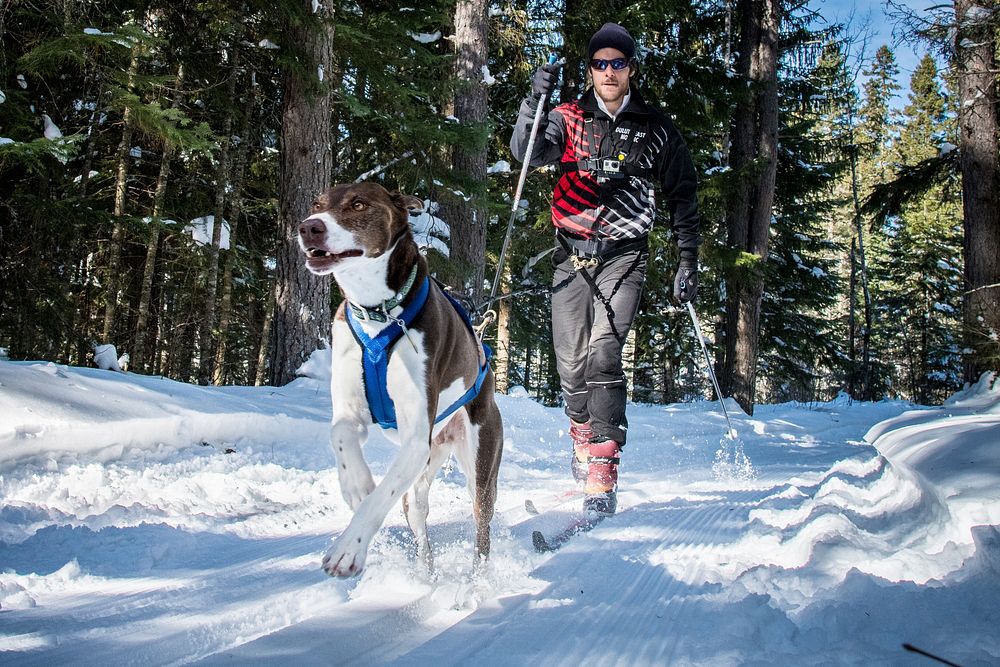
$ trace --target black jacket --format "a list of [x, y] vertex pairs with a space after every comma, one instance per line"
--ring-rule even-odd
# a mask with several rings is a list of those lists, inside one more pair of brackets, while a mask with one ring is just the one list
[[[680, 249], [696, 252], [700, 243], [696, 172], [685, 142], [670, 120], [650, 107], [633, 85], [628, 106], [613, 120], [599, 108], [593, 89], [589, 90], [577, 100], [559, 105], [550, 111], [536, 138], [530, 162], [533, 167], [559, 163], [563, 171], [553, 193], [552, 216], [554, 225], [572, 237], [602, 241], [611, 245], [647, 238], [654, 221], [655, 212], [654, 184], [659, 184], [672, 218], [671, 226]], [[530, 96], [521, 105], [510, 147], [516, 159], [523, 161], [538, 100]], [[587, 158], [616, 159], [624, 157], [626, 175], [587, 170]], [[595, 152], [590, 149], [591, 142], [599, 147]]]

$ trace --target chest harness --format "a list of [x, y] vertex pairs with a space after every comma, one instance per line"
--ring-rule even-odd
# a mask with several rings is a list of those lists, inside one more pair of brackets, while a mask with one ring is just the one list
[[[592, 152], [584, 158], [574, 161], [562, 161], [560, 165], [562, 174], [577, 171], [588, 171], [599, 185], [602, 204], [608, 194], [626, 185], [631, 177], [651, 179], [652, 169], [639, 164], [650, 138], [650, 123], [628, 119], [619, 124], [612, 121], [608, 125], [611, 136], [597, 137], [595, 129], [595, 114], [588, 111], [583, 114], [583, 129], [577, 147], [577, 154], [583, 153], [584, 137]], [[600, 264], [624, 253], [647, 247], [648, 238], [612, 240], [598, 238], [597, 229], [599, 223], [596, 218], [592, 224], [589, 237], [582, 237], [557, 229], [556, 238], [571, 259], [575, 269], [583, 278], [594, 296], [605, 307], [612, 333], [622, 343], [624, 338], [615, 326], [616, 317], [611, 301], [625, 281], [637, 267], [644, 255], [638, 252], [626, 271], [616, 282], [607, 296], [603, 293], [591, 272], [597, 271]], [[573, 280], [572, 276], [553, 290], [561, 288]]]
[[[650, 138], [650, 123], [628, 119], [619, 124], [612, 122], [608, 124], [611, 136], [597, 136], [595, 129], [595, 113], [588, 111], [583, 114], [583, 132], [578, 135], [577, 155], [583, 153], [584, 137], [592, 153], [576, 161], [562, 161], [560, 165], [561, 173], [585, 171], [592, 175], [600, 187], [600, 195], [602, 202], [608, 194], [625, 185], [632, 176], [649, 180], [652, 176], [652, 169], [639, 164]], [[606, 240], [598, 238], [597, 230], [599, 223], [595, 218], [587, 238], [557, 230], [557, 239], [572, 258], [576, 268], [595, 268], [601, 262], [618, 255], [647, 245], [647, 239]]]
[[[651, 169], [639, 165], [639, 161], [648, 143], [649, 131], [648, 123], [627, 120], [619, 124], [614, 122], [608, 124], [612, 136], [597, 137], [595, 130], [595, 114], [588, 111], [583, 114], [583, 129], [577, 149], [578, 154], [583, 153], [583, 138], [586, 137], [586, 143], [591, 149], [591, 153], [585, 157], [575, 161], [564, 161], [560, 163], [562, 173], [574, 171], [586, 171], [591, 173], [599, 184], [623, 180], [632, 176], [648, 179], [652, 174]], [[604, 144], [610, 144], [606, 150], [601, 149]]]
[[[417, 272], [416, 264], [399, 293], [376, 307], [371, 309], [348, 303], [346, 318], [354, 337], [362, 347], [362, 368], [366, 396], [372, 419], [383, 428], [398, 429], [394, 404], [387, 391], [387, 369], [392, 347], [404, 334], [425, 306], [430, 292], [430, 277], [424, 277], [410, 302], [396, 318], [388, 312], [400, 304], [414, 285]], [[435, 424], [443, 421], [478, 395], [487, 374], [492, 351], [489, 346], [483, 343], [484, 361], [472, 386], [453, 403], [442, 411], [434, 420]], [[469, 315], [459, 302], [442, 288], [443, 292], [477, 340]], [[364, 320], [390, 323], [374, 336], [368, 336], [359, 323]]]

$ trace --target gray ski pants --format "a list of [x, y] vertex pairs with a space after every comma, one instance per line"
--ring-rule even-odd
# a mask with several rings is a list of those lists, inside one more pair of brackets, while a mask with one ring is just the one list
[[[552, 329], [557, 368], [568, 416], [579, 423], [589, 421], [595, 436], [605, 436], [624, 445], [626, 439], [627, 421], [625, 416], [626, 384], [622, 359], [622, 348], [638, 307], [646, 271], [649, 250], [642, 248], [620, 254], [592, 268], [577, 270], [567, 252], [558, 246], [552, 259], [555, 266], [552, 297]], [[592, 288], [583, 274], [584, 270], [589, 274], [597, 290]]]

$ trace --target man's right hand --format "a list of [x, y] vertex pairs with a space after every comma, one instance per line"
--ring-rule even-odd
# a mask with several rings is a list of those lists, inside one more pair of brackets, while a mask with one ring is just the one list
[[537, 99], [547, 100], [555, 88], [556, 84], [558, 83], [560, 64], [556, 63], [546, 63], [539, 68], [534, 74], [532, 84], [532, 90], [533, 96]]

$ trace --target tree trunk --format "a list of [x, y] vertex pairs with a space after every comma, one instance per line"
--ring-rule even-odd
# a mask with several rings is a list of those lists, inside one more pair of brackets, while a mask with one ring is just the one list
[[[442, 219], [448, 223], [451, 231], [450, 266], [456, 270], [456, 275], [449, 277], [454, 286], [467, 294], [472, 304], [479, 306], [482, 296], [484, 277], [487, 219], [488, 211], [484, 203], [487, 164], [487, 146], [485, 142], [480, 145], [456, 145], [452, 151], [452, 174], [464, 184], [465, 198], [448, 192], [442, 199], [440, 212]], [[457, 0], [454, 19], [455, 75], [458, 85], [454, 98], [454, 114], [462, 126], [468, 127], [486, 123], [488, 98], [483, 69], [487, 65], [488, 2], [484, 0]]]
[[849, 257], [850, 268], [848, 302], [848, 340], [849, 374], [847, 379], [848, 395], [855, 400], [858, 396], [856, 392], [856, 315], [857, 279], [856, 254], [857, 238], [852, 238], [851, 247]]
[[[510, 354], [511, 332], [510, 323], [512, 314], [510, 301], [508, 297], [496, 303], [497, 319], [497, 334], [496, 349], [494, 357], [494, 374], [496, 391], [504, 395], [508, 392], [510, 384]], [[510, 269], [505, 267], [500, 288], [502, 294], [509, 291], [510, 279]]]
[[[118, 301], [118, 293], [120, 289], [120, 268], [121, 248], [124, 238], [124, 228], [121, 219], [125, 211], [127, 191], [128, 160], [132, 138], [131, 111], [130, 107], [126, 107], [123, 116], [123, 130], [116, 157], [117, 164], [114, 205], [113, 213], [116, 218], [108, 251], [106, 282], [106, 303], [101, 343], [109, 343], [112, 336]], [[128, 91], [132, 90], [137, 76], [139, 60], [138, 47], [134, 47], [128, 74]]]
[[[867, 261], [864, 239], [864, 227], [862, 218], [859, 192], [860, 188], [857, 166], [857, 144], [853, 139], [853, 128], [852, 131], [851, 158], [851, 179], [854, 220], [854, 231], [857, 244], [857, 254], [858, 268], [860, 272], [863, 298], [864, 329], [862, 333], [862, 368], [860, 394], [861, 400], [873, 400], [871, 377], [871, 336], [873, 323], [871, 293], [869, 287]], [[853, 127], [853, 115], [849, 110], [849, 121]], [[852, 239], [852, 263], [854, 259], [854, 243]], [[852, 300], [852, 316], [854, 304]], [[852, 393], [852, 398], [858, 398]], [[852, 330], [852, 342], [854, 333]], [[852, 282], [854, 277], [852, 273]]]
[[243, 203], [243, 178], [249, 151], [249, 145], [245, 137], [237, 152], [232, 181], [232, 199], [230, 209], [230, 248], [225, 255], [222, 277], [222, 292], [218, 309], [219, 316], [217, 329], [216, 352], [212, 378], [213, 385], [224, 385], [226, 378], [227, 335], [231, 321], [233, 284], [232, 277], [235, 254], [235, 240]]
[[777, 78], [777, 51], [780, 22], [780, 0], [740, 0], [742, 29], [738, 71], [751, 82], [750, 95], [737, 107], [732, 136], [732, 167], [741, 175], [740, 184], [730, 201], [727, 214], [728, 245], [739, 252], [738, 264], [727, 285], [726, 359], [723, 374], [726, 394], [734, 396], [746, 413], [753, 414], [760, 331], [759, 320], [763, 286], [763, 264], [767, 258], [768, 236], [773, 206], [777, 161], [778, 99]]
[[955, 12], [958, 29], [955, 58], [961, 104], [959, 114], [964, 224], [964, 258], [966, 291], [963, 301], [966, 347], [971, 350], [964, 362], [964, 380], [975, 382], [983, 371], [1000, 369], [1000, 347], [997, 342], [1000, 331], [1000, 158], [998, 151], [997, 73], [995, 28], [985, 19], [991, 12], [988, 0], [954, 0]]
[[[296, 370], [330, 333], [330, 278], [313, 276], [304, 268], [297, 240], [297, 225], [307, 215], [314, 197], [329, 186], [332, 172], [331, 93], [330, 79], [333, 57], [333, 10], [329, 4], [323, 4], [318, 11], [319, 24], [309, 21], [286, 28], [284, 43], [299, 47], [300, 67], [286, 67], [283, 73], [282, 127], [280, 138], [279, 197], [281, 237], [277, 251], [275, 306], [272, 335], [274, 340], [269, 376], [271, 384], [282, 385], [294, 379]], [[307, 11], [311, 11], [312, 0], [301, 0]]]
[[[218, 169], [217, 170], [212, 241], [207, 247], [207, 262], [205, 274], [205, 285], [204, 308], [200, 324], [200, 331], [198, 379], [200, 385], [208, 385], [213, 375], [212, 369], [215, 358], [213, 343], [219, 338], [216, 330], [217, 312], [217, 296], [219, 272], [219, 258], [222, 234], [225, 221], [224, 217], [226, 196], [229, 189], [231, 166], [230, 153], [234, 111], [234, 105], [228, 105], [222, 128]], [[240, 46], [242, 32], [238, 30], [234, 37], [230, 52], [231, 69], [227, 85], [227, 99], [235, 101], [240, 68]], [[232, 229], [230, 229], [230, 243], [232, 243]]]
[[[153, 202], [149, 236], [140, 293], [136, 327], [136, 334], [131, 359], [134, 369], [139, 372], [149, 371], [149, 363], [147, 351], [148, 341], [148, 323], [152, 297], [152, 288], [160, 236], [160, 229], [170, 172], [170, 165], [174, 152], [174, 147], [169, 140], [165, 140]], [[175, 83], [175, 88], [172, 104], [172, 109], [179, 109], [183, 98], [182, 90], [184, 75], [183, 63], [178, 68]]]
[[267, 361], [271, 354], [272, 343], [271, 338], [274, 318], [277, 286], [274, 281], [268, 280], [268, 300], [264, 315], [264, 319], [261, 331], [258, 355], [254, 377], [254, 386], [264, 386], [268, 373], [268, 366]]

